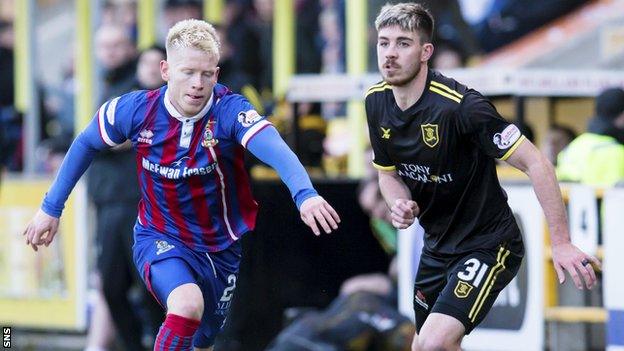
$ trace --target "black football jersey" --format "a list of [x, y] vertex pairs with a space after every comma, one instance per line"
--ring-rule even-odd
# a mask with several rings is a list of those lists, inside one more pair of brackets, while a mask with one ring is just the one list
[[411, 191], [412, 199], [418, 203], [420, 209], [419, 220], [425, 231], [425, 249], [442, 254], [460, 254], [479, 248], [490, 248], [520, 235], [517, 225], [507, 202], [507, 197], [498, 180], [495, 167], [495, 159], [506, 160], [525, 138], [516, 126], [502, 118], [491, 103], [478, 92], [430, 69], [423, 94], [415, 104], [403, 111], [397, 105], [390, 85], [381, 81], [367, 91], [365, 102], [371, 145], [374, 153], [373, 164], [378, 169], [397, 172]]

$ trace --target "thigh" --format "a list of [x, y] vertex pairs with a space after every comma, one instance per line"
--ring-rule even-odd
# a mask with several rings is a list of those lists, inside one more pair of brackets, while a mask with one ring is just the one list
[[211, 270], [204, 276], [200, 286], [204, 295], [204, 312], [199, 329], [194, 338], [194, 346], [197, 348], [206, 348], [213, 345], [216, 335], [223, 327], [233, 298], [233, 294], [237, 284], [238, 273], [241, 254], [241, 247], [238, 240], [225, 250], [218, 252], [205, 254], [206, 264]]
[[431, 311], [453, 317], [461, 322], [465, 328], [465, 334], [469, 334], [483, 319], [487, 314], [501, 290], [513, 279], [518, 270], [522, 257], [512, 252], [503, 244], [494, 249], [488, 250], [481, 250], [465, 255], [451, 266], [448, 275], [448, 281]]
[[182, 258], [176, 257], [172, 257], [158, 261], [149, 268], [146, 275], [146, 284], [149, 290], [163, 307], [166, 307], [168, 298], [172, 291], [178, 287], [188, 283], [197, 284], [197, 280], [193, 271], [187, 263]]
[[418, 334], [423, 326], [446, 283], [447, 261], [433, 256], [423, 250], [420, 260], [414, 286], [413, 306], [415, 314], [416, 329]]
[[182, 244], [162, 235], [142, 232], [135, 233], [135, 243], [133, 247], [133, 261], [140, 276], [148, 290], [162, 307], [166, 309], [167, 303], [167, 299], [172, 290], [183, 284], [192, 283], [199, 285], [200, 277], [198, 271], [193, 267], [197, 266], [197, 261], [195, 255], [187, 248]]

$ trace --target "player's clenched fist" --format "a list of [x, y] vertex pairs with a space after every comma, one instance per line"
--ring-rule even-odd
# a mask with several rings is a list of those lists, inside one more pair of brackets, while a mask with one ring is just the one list
[[397, 199], [390, 209], [391, 214], [392, 224], [395, 228], [400, 229], [404, 229], [410, 226], [414, 221], [419, 212], [418, 204], [415, 201], [406, 199]]

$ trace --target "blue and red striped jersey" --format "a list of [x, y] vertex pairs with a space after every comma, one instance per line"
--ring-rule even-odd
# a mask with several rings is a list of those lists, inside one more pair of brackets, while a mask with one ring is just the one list
[[179, 238], [191, 248], [200, 251], [219, 251], [226, 248], [243, 234], [254, 228], [258, 207], [252, 197], [249, 180], [243, 165], [244, 149], [253, 136], [271, 124], [257, 113], [252, 105], [240, 95], [234, 94], [225, 86], [217, 84], [209, 101], [204, 109], [194, 117], [182, 117], [168, 100], [166, 86], [154, 91], [137, 91], [112, 99], [101, 106], [96, 116], [101, 140], [110, 147], [129, 139], [137, 151], [138, 177], [142, 195], [139, 205], [139, 224], [149, 229]]

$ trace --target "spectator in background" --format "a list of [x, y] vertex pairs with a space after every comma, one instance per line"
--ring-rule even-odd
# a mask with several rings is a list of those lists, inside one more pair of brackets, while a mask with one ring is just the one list
[[129, 32], [125, 26], [113, 24], [103, 26], [98, 29], [95, 35], [95, 49], [96, 57], [103, 69], [102, 74], [103, 87], [101, 96], [98, 102], [104, 101], [111, 96], [117, 96], [134, 89], [136, 66], [136, 49]]
[[617, 183], [624, 180], [624, 90], [618, 87], [604, 90], [596, 97], [595, 117], [589, 121], [587, 132], [582, 134], [572, 141], [559, 155], [557, 159], [557, 175], [560, 181], [578, 182], [593, 186], [608, 187], [613, 186]]
[[[103, 151], [96, 156], [89, 170], [87, 184], [89, 195], [95, 206], [97, 219], [96, 238], [98, 252], [97, 259], [97, 267], [101, 280], [101, 290], [122, 343], [127, 350], [142, 350], [142, 324], [138, 322], [127, 297], [127, 282], [135, 273], [133, 268], [131, 247], [133, 234], [132, 230], [137, 217], [137, 206], [139, 198], [138, 181], [136, 177], [127, 175], [136, 174], [135, 152], [130, 150], [129, 145], [124, 144], [115, 149]], [[132, 91], [136, 88], [136, 50], [127, 28], [120, 25], [108, 24], [99, 28], [95, 35], [95, 47], [96, 57], [102, 68], [102, 92], [98, 105], [113, 97]]]
[[[390, 275], [380, 273], [359, 275], [346, 280], [341, 287], [339, 296], [324, 310], [298, 310], [299, 316], [279, 334], [268, 347], [267, 351], [288, 351], [311, 350], [334, 351], [342, 350], [359, 351], [402, 351], [409, 350], [412, 337], [415, 331], [415, 326], [408, 318], [400, 313], [396, 307], [396, 268], [393, 275], [391, 263]], [[287, 312], [293, 312], [293, 308]]]
[[202, 19], [203, 15], [202, 11], [203, 11], [202, 1], [198, 0], [166, 0], [164, 4], [164, 15], [166, 28], [163, 29], [167, 30], [179, 21], [186, 19]]
[[[251, 82], [251, 77], [246, 74], [236, 62], [236, 48], [230, 43], [228, 34], [225, 27], [216, 25], [215, 29], [221, 41], [221, 58], [219, 66], [220, 67], [219, 76], [219, 81], [220, 81], [234, 91], [243, 91], [243, 88]], [[253, 99], [248, 98], [257, 108], [256, 103], [253, 103]]]
[[525, 0], [521, 1], [501, 0], [480, 1], [468, 0], [459, 0], [462, 11], [466, 16], [470, 11], [469, 7], [477, 7], [484, 2], [488, 3], [478, 10], [479, 14], [468, 21], [472, 22], [473, 31], [481, 47], [486, 53], [490, 52], [515, 40], [549, 22], [572, 11], [581, 5], [587, 2], [587, 0]]
[[2, 20], [0, 23], [0, 176], [5, 166], [9, 166], [9, 168], [19, 168], [12, 165], [18, 160], [15, 160], [15, 154], [18, 149], [21, 142], [21, 119], [14, 107], [14, 53], [13, 49], [14, 45], [14, 40], [13, 23]]
[[570, 142], [576, 138], [576, 134], [571, 128], [558, 124], [552, 124], [547, 132], [543, 142], [543, 151], [545, 155], [553, 165], [557, 165], [557, 156]]
[[139, 90], [151, 90], [159, 88], [165, 84], [160, 73], [160, 62], [166, 59], [166, 54], [165, 49], [159, 46], [151, 46], [141, 52], [138, 58], [138, 62], [136, 72], [136, 88]]
[[13, 31], [11, 22], [0, 21], [0, 179], [5, 165], [10, 155], [10, 148], [12, 144], [9, 140], [9, 133], [8, 126], [15, 113], [13, 108], [14, 100], [14, 90], [13, 37]]
[[444, 70], [460, 68], [464, 66], [466, 62], [466, 58], [464, 54], [459, 50], [451, 43], [444, 43], [444, 42], [437, 45], [433, 55], [431, 59], [432, 61], [432, 68], [438, 70]]

